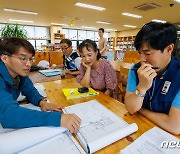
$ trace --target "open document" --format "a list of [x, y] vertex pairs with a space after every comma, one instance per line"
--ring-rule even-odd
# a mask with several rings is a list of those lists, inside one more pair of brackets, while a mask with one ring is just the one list
[[69, 113], [74, 113], [78, 115], [81, 118], [82, 122], [81, 126], [78, 132], [77, 131], [77, 136], [81, 143], [84, 147], [88, 153], [92, 153], [120, 139], [133, 133], [139, 129], [135, 123], [131, 124], [126, 123], [126, 122], [113, 113], [102, 105], [97, 101], [96, 100], [92, 100], [87, 102], [67, 107], [64, 110], [64, 112]]
[[48, 154], [72, 154], [70, 153], [77, 154], [86, 154], [77, 142], [69, 132], [65, 128], [49, 127], [34, 127], [32, 128], [21, 129], [7, 133], [5, 133], [0, 135], [0, 153], [5, 154], [15, 153], [26, 154], [37, 154], [41, 153]]
[[179, 154], [180, 152], [180, 140], [172, 135], [157, 127], [155, 127], [146, 132], [137, 139], [136, 139], [134, 143], [131, 144], [124, 149], [120, 151], [120, 154]]
[[[13, 153], [28, 154], [41, 154], [39, 153], [46, 154], [85, 154], [85, 152], [74, 138], [69, 132], [68, 130], [62, 127], [36, 127], [21, 129], [3, 129], [0, 123], [0, 154], [9, 154]], [[31, 104], [25, 104], [20, 106], [34, 110], [40, 110], [40, 107], [35, 106]]]

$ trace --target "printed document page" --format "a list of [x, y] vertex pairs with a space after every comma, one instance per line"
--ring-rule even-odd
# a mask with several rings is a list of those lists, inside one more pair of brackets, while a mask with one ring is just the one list
[[180, 152], [180, 147], [166, 148], [168, 147], [161, 147], [162, 143], [162, 142], [167, 141], [169, 142], [174, 141], [177, 143], [180, 143], [180, 140], [172, 135], [157, 127], [155, 127], [146, 132], [137, 139], [131, 144], [124, 149], [120, 151], [120, 154], [153, 154], [179, 154]]
[[116, 141], [136, 131], [137, 131], [138, 128], [136, 124], [132, 124], [130, 125], [106, 108], [97, 101], [96, 100], [92, 100], [87, 102], [75, 105], [70, 106], [65, 108], [65, 112], [68, 113], [74, 113], [78, 115], [81, 118], [82, 122], [81, 127], [77, 134], [78, 137], [88, 152], [92, 153]]
[[45, 141], [46, 142], [39, 143], [35, 146], [32, 147], [19, 152], [19, 154], [38, 154], [42, 153], [47, 154], [85, 154], [85, 152], [77, 142], [71, 134], [67, 131], [64, 132], [56, 136]]

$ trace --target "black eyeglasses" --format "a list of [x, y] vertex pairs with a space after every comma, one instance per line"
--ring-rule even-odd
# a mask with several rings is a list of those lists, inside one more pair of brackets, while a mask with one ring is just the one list
[[71, 47], [67, 47], [65, 48], [61, 48], [62, 51], [65, 51], [69, 48]]

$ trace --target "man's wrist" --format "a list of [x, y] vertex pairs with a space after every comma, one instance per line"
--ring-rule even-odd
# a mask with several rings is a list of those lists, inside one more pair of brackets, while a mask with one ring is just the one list
[[137, 88], [136, 87], [135, 94], [140, 97], [145, 97], [145, 93], [141, 93], [139, 89]]

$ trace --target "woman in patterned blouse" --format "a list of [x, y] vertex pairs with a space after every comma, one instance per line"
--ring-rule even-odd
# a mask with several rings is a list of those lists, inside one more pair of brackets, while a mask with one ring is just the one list
[[100, 58], [101, 56], [97, 47], [97, 45], [94, 41], [87, 39], [86, 38], [79, 46], [79, 51], [82, 58], [80, 69], [81, 74], [77, 76], [77, 82], [78, 82], [84, 87], [89, 87], [89, 86], [97, 90], [99, 90], [110, 96], [112, 96], [113, 93], [117, 85], [117, 80], [116, 73], [109, 61]]

